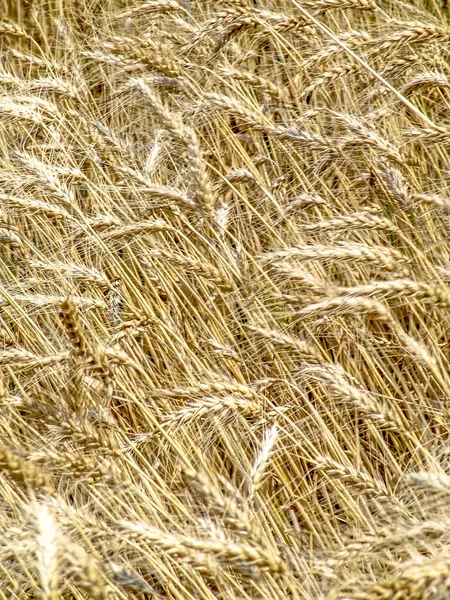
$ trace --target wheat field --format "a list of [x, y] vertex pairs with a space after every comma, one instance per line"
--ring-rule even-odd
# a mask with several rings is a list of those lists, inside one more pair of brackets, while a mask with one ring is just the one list
[[95, 2], [24, 0], [2, 4], [0, 47], [0, 599], [313, 600], [443, 600], [450, 595], [450, 7], [440, 0], [156, 0]]

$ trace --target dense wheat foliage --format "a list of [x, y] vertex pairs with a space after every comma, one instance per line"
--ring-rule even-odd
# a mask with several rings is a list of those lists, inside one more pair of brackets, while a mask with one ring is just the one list
[[3, 8], [0, 38], [0, 599], [324, 600], [442, 600], [450, 594], [450, 30], [449, 10], [441, 0], [244, 0], [240, 2], [152, 0], [131, 3], [24, 0]]

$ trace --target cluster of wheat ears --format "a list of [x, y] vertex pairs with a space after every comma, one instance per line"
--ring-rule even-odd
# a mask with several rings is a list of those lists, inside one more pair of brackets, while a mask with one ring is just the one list
[[34, 0], [12, 4], [0, 28], [0, 599], [343, 600], [444, 600], [450, 592], [450, 133], [450, 23], [446, 3], [392, 0], [143, 0], [139, 3], [62, 1], [51, 4]]

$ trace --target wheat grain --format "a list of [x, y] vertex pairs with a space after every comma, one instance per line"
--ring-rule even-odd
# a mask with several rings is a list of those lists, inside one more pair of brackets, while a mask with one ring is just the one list
[[9, 35], [21, 38], [30, 39], [30, 36], [17, 24], [13, 22], [2, 21], [0, 24], [0, 35]]
[[394, 223], [387, 218], [379, 216], [379, 211], [370, 207], [368, 207], [356, 213], [330, 219], [307, 224], [301, 226], [302, 230], [308, 232], [319, 231], [317, 232], [336, 231], [342, 230], [347, 231], [353, 229], [378, 229], [390, 231], [395, 231], [396, 227]]
[[428, 87], [435, 87], [444, 89], [450, 86], [447, 79], [444, 74], [438, 73], [432, 73], [425, 73], [417, 75], [406, 83], [401, 89], [401, 91], [404, 95], [408, 95], [414, 91]]
[[260, 550], [253, 546], [218, 540], [196, 539], [184, 536], [176, 536], [159, 531], [142, 523], [122, 522], [123, 530], [136, 537], [140, 537], [166, 551], [169, 555], [175, 554], [181, 558], [188, 556], [190, 551], [197, 551], [209, 554], [227, 562], [238, 570], [247, 567], [252, 566], [275, 573], [283, 571], [283, 564], [280, 560], [263, 554]]
[[418, 473], [413, 473], [409, 475], [407, 480], [409, 485], [419, 488], [440, 492], [448, 493], [450, 486], [450, 478], [445, 474], [437, 474], [420, 472]]
[[357, 74], [363, 70], [359, 64], [351, 65], [339, 67], [335, 67], [321, 74], [320, 76], [313, 80], [311, 84], [304, 89], [301, 95], [301, 98], [310, 101], [311, 94], [321, 87], [329, 84], [337, 80], [341, 80], [347, 76]]
[[[326, 46], [321, 50], [307, 59], [304, 64], [305, 69], [318, 68], [324, 63], [332, 59], [337, 55], [342, 52], [342, 48], [337, 44], [332, 42]], [[370, 39], [368, 32], [354, 30], [352, 31], [346, 31], [343, 33], [338, 35], [338, 39], [346, 44], [348, 48], [357, 47]]]
[[388, 248], [381, 246], [370, 246], [364, 244], [341, 242], [335, 246], [325, 246], [318, 244], [290, 248], [283, 250], [266, 253], [258, 258], [265, 264], [270, 264], [277, 263], [292, 258], [299, 260], [342, 260], [366, 261], [381, 266], [390, 271], [396, 270], [405, 259], [401, 253], [393, 248]]
[[174, 0], [158, 0], [156, 1], [144, 2], [136, 6], [121, 12], [115, 16], [120, 19], [125, 19], [137, 17], [142, 14], [146, 15], [148, 14], [172, 12], [176, 12], [184, 10], [180, 4]]
[[191, 422], [195, 422], [203, 418], [219, 414], [236, 413], [251, 418], [260, 417], [260, 412], [258, 406], [251, 400], [230, 395], [222, 397], [204, 397], [166, 417], [162, 423], [162, 427], [170, 430], [176, 427], [186, 426]]
[[40, 583], [42, 590], [42, 596], [44, 600], [54, 600], [59, 597], [58, 586], [58, 549], [59, 543], [57, 526], [47, 504], [35, 504], [35, 512], [36, 526], [38, 533], [37, 540], [38, 544], [37, 561]]
[[95, 600], [102, 600], [107, 598], [111, 591], [107, 578], [103, 572], [97, 560], [93, 557], [84, 551], [81, 547], [71, 544], [66, 554], [73, 573], [77, 580], [78, 586], [85, 591]]
[[248, 513], [243, 509], [239, 507], [236, 501], [233, 497], [225, 496], [206, 473], [186, 467], [183, 472], [193, 491], [199, 494], [207, 505], [210, 511], [223, 519], [225, 524], [233, 530], [237, 532], [243, 537], [252, 540], [258, 544], [261, 544], [261, 532], [257, 530]]
[[261, 443], [261, 449], [254, 462], [249, 472], [250, 490], [250, 497], [253, 497], [263, 483], [265, 478], [267, 475], [266, 471], [267, 471], [268, 464], [274, 451], [274, 447], [278, 433], [277, 427], [275, 423], [264, 435], [264, 438]]
[[374, 586], [367, 586], [365, 589], [359, 590], [351, 597], [363, 600], [392, 600], [395, 598], [399, 600], [405, 600], [412, 597], [425, 598], [431, 594], [444, 596], [448, 591], [448, 571], [449, 569], [448, 558], [444, 556], [424, 563], [411, 564], [400, 573], [395, 574], [390, 578], [380, 581]]
[[296, 339], [280, 331], [271, 330], [253, 325], [247, 325], [248, 329], [254, 334], [259, 337], [270, 342], [279, 347], [297, 351], [301, 354], [308, 357], [310, 360], [313, 359], [317, 360], [320, 356], [319, 352], [311, 345], [303, 340]]
[[26, 263], [30, 268], [43, 271], [60, 273], [72, 280], [77, 281], [94, 284], [102, 288], [109, 288], [110, 283], [104, 273], [84, 266], [81, 267], [75, 264], [53, 263], [47, 263], [43, 261], [35, 261], [31, 260]]
[[342, 465], [328, 456], [320, 456], [314, 463], [316, 469], [323, 473], [332, 480], [339, 482], [346, 488], [353, 489], [367, 498], [375, 499], [393, 512], [407, 514], [405, 507], [400, 503], [396, 497], [389, 493], [382, 483], [369, 476], [362, 471], [358, 471], [346, 465]]
[[320, 0], [316, 3], [308, 2], [305, 3], [305, 7], [313, 10], [317, 13], [322, 13], [332, 9], [338, 9], [342, 10], [347, 9], [376, 10], [377, 4], [371, 0]]
[[345, 143], [347, 147], [364, 145], [373, 148], [389, 159], [399, 164], [403, 164], [404, 160], [399, 151], [391, 145], [389, 141], [385, 139], [372, 127], [355, 117], [336, 112], [331, 112], [332, 116], [340, 122], [355, 135]]
[[186, 271], [194, 273], [216, 285], [222, 288], [230, 290], [234, 288], [233, 283], [227, 275], [223, 273], [218, 269], [207, 262], [198, 260], [189, 256], [178, 255], [167, 251], [163, 249], [154, 249], [149, 252], [150, 256], [167, 261], [178, 265]]
[[0, 352], [0, 364], [4, 366], [11, 366], [15, 369], [26, 369], [41, 368], [48, 365], [56, 365], [60, 363], [64, 363], [67, 359], [67, 354], [64, 353], [46, 356], [39, 356], [24, 349], [15, 348], [13, 349], [5, 349]]
[[228, 78], [230, 77], [238, 81], [240, 81], [253, 87], [259, 88], [261, 91], [278, 100], [288, 99], [286, 90], [280, 87], [268, 79], [262, 77], [250, 72], [234, 68], [222, 68], [219, 73], [224, 77]]
[[118, 49], [121, 55], [125, 55], [126, 57], [143, 64], [147, 67], [169, 77], [181, 78], [182, 79], [184, 75], [180, 65], [168, 55], [165, 45], [153, 43], [149, 37], [136, 39], [114, 36], [113, 42], [104, 44], [105, 50], [113, 50]]
[[346, 296], [353, 297], [360, 297], [369, 298], [375, 295], [384, 298], [389, 298], [393, 296], [400, 298], [405, 296], [428, 302], [444, 307], [450, 306], [450, 296], [445, 288], [439, 288], [431, 286], [424, 282], [417, 282], [407, 278], [381, 282], [377, 282], [352, 288], [342, 288], [341, 290]]
[[353, 384], [348, 381], [348, 375], [340, 366], [330, 365], [322, 366], [313, 366], [305, 367], [305, 372], [317, 378], [319, 382], [324, 384], [339, 397], [355, 406], [361, 414], [371, 421], [375, 423], [380, 429], [399, 433], [408, 436], [402, 419], [398, 415], [389, 413], [380, 407], [370, 393]]
[[0, 469], [6, 472], [12, 479], [18, 483], [51, 493], [54, 490], [52, 484], [46, 473], [43, 473], [37, 466], [30, 462], [23, 459], [18, 455], [3, 446], [0, 449]]
[[130, 236], [135, 237], [141, 234], [155, 233], [165, 231], [170, 231], [173, 229], [169, 224], [162, 220], [154, 220], [152, 221], [144, 221], [136, 223], [132, 223], [125, 225], [103, 232], [98, 232], [102, 239], [109, 240], [115, 240]]

